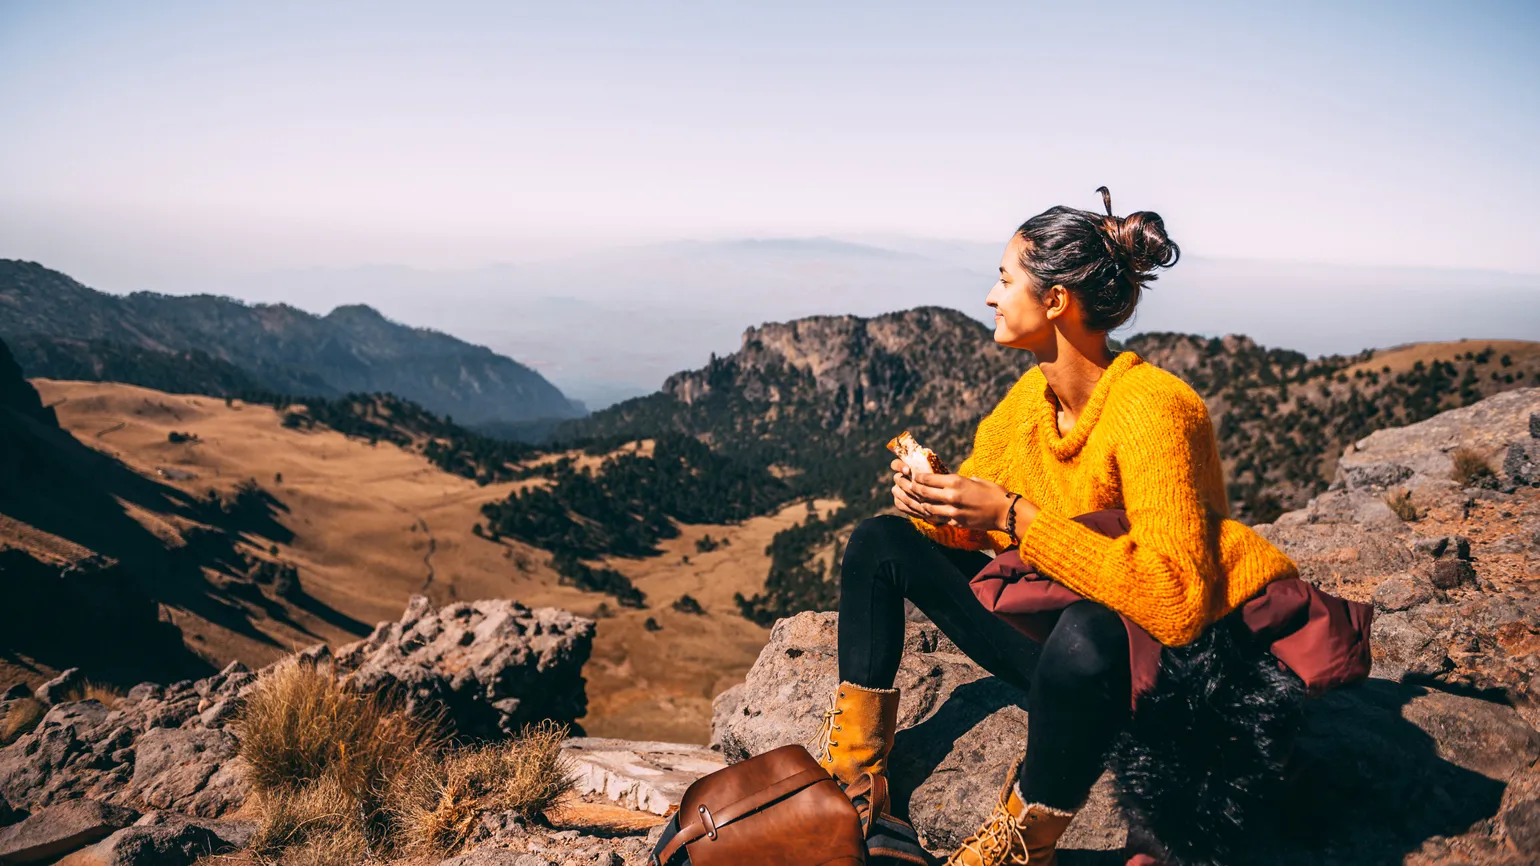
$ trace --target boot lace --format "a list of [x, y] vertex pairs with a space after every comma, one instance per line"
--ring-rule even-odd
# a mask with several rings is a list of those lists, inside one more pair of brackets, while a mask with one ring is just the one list
[[833, 738], [834, 732], [842, 729], [835, 721], [835, 717], [843, 713], [843, 709], [839, 707], [838, 694], [831, 701], [830, 706], [823, 711], [823, 720], [813, 742], [815, 749], [810, 749], [816, 758], [827, 759], [831, 753], [832, 749], [839, 744]]
[[1021, 828], [1006, 807], [1006, 802], [1003, 798], [977, 833], [965, 839], [961, 847], [947, 861], [948, 866], [967, 863], [961, 856], [965, 851], [974, 854], [982, 866], [1028, 866], [1030, 854]]

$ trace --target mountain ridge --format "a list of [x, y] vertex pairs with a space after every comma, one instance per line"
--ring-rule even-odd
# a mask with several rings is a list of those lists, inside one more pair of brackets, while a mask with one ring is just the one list
[[348, 393], [389, 392], [411, 399], [442, 415], [455, 415], [467, 422], [520, 422], [580, 416], [582, 410], [537, 372], [515, 360], [441, 332], [397, 323], [365, 304], [341, 305], [322, 317], [283, 303], [253, 305], [218, 295], [171, 296], [148, 291], [115, 296], [86, 287], [66, 275], [33, 262], [0, 259], [0, 335], [18, 345], [28, 376], [62, 377], [107, 366], [104, 359], [113, 354], [200, 352], [240, 369], [261, 386], [274, 392], [332, 397]]

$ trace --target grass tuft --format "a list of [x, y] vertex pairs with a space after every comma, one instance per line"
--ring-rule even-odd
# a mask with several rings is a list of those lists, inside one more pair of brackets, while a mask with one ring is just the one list
[[417, 854], [452, 855], [460, 852], [469, 842], [482, 814], [515, 813], [526, 821], [538, 820], [543, 812], [572, 790], [576, 782], [568, 760], [561, 754], [561, 744], [569, 732], [567, 727], [548, 722], [526, 727], [519, 736], [509, 741], [457, 750], [419, 761], [397, 779], [391, 790], [392, 806], [404, 850]]
[[3, 719], [0, 719], [0, 746], [11, 744], [34, 729], [46, 714], [47, 708], [40, 700], [32, 697], [24, 697], [11, 702]]
[[243, 704], [232, 725], [262, 817], [253, 849], [263, 856], [283, 855], [283, 861], [328, 866], [333, 863], [360, 863], [372, 852], [386, 852], [391, 842], [391, 828], [383, 797], [392, 780], [424, 754], [435, 753], [442, 743], [439, 721], [410, 715], [391, 700], [375, 695], [361, 695], [346, 689], [329, 668], [288, 661], [265, 674]]
[[1383, 499], [1393, 512], [1404, 522], [1415, 522], [1422, 516], [1412, 501], [1410, 491], [1404, 489], [1388, 495]]
[[1453, 462], [1452, 478], [1463, 487], [1483, 487], [1492, 488], [1497, 486], [1498, 476], [1483, 456], [1474, 450], [1462, 447], [1453, 451], [1450, 456]]

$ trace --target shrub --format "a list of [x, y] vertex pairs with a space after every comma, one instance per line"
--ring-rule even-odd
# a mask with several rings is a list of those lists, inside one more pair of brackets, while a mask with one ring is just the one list
[[685, 594], [673, 602], [672, 606], [675, 611], [682, 613], [696, 615], [702, 615], [705, 613], [699, 602], [690, 595]]
[[265, 674], [240, 708], [233, 727], [262, 816], [254, 846], [259, 854], [285, 852], [285, 860], [317, 863], [357, 863], [365, 859], [359, 852], [388, 846], [390, 826], [382, 796], [390, 781], [424, 754], [434, 753], [442, 742], [438, 720], [411, 715], [386, 696], [357, 694], [345, 688], [328, 668], [290, 661]]
[[1498, 479], [1492, 468], [1480, 454], [1470, 448], [1458, 448], [1450, 454], [1453, 463], [1452, 478], [1463, 487], [1495, 487]]
[[1420, 519], [1420, 513], [1412, 501], [1410, 491], [1402, 490], [1385, 497], [1384, 501], [1399, 518], [1405, 522], [1414, 522]]
[[416, 854], [451, 855], [461, 851], [471, 839], [482, 814], [514, 812], [526, 821], [540, 820], [543, 812], [572, 791], [575, 781], [569, 762], [561, 753], [561, 745], [568, 733], [567, 727], [548, 722], [525, 727], [518, 737], [505, 742], [461, 749], [416, 761], [392, 783], [390, 791], [391, 806], [405, 851]]
[[9, 745], [36, 727], [46, 713], [47, 707], [40, 701], [30, 696], [12, 701], [3, 719], [0, 719], [0, 746]]

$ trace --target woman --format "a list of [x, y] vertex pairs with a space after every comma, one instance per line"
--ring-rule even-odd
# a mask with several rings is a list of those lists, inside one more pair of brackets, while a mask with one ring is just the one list
[[[1168, 647], [1185, 645], [1275, 579], [1298, 574], [1291, 560], [1247, 527], [1230, 519], [1217, 445], [1204, 402], [1188, 385], [1130, 352], [1112, 353], [1107, 333], [1128, 320], [1155, 269], [1174, 265], [1179, 255], [1158, 214], [1146, 211], [1115, 218], [1104, 186], [1105, 215], [1057, 206], [1025, 222], [1010, 239], [986, 303], [995, 310], [995, 342], [1033, 352], [1038, 362], [978, 426], [972, 454], [953, 475], [909, 474], [896, 459], [893, 498], [900, 515], [871, 517], [856, 528], [844, 554], [839, 619], [839, 685], [814, 753], [843, 782], [885, 770], [896, 724], [898, 692], [893, 686], [903, 644], [905, 598], [913, 602], [962, 650], [994, 675], [1028, 692], [1030, 725], [1025, 755], [986, 823], [948, 861], [955, 864], [1053, 864], [1055, 845], [1103, 769], [1105, 754], [1130, 715], [1129, 638], [1120, 613]], [[1014, 547], [1042, 573], [1085, 597], [1065, 609], [1040, 646], [992, 614], [970, 591], [969, 579], [990, 561], [987, 553]], [[1125, 508], [1131, 529], [1113, 540], [1070, 519], [1085, 512]]]

